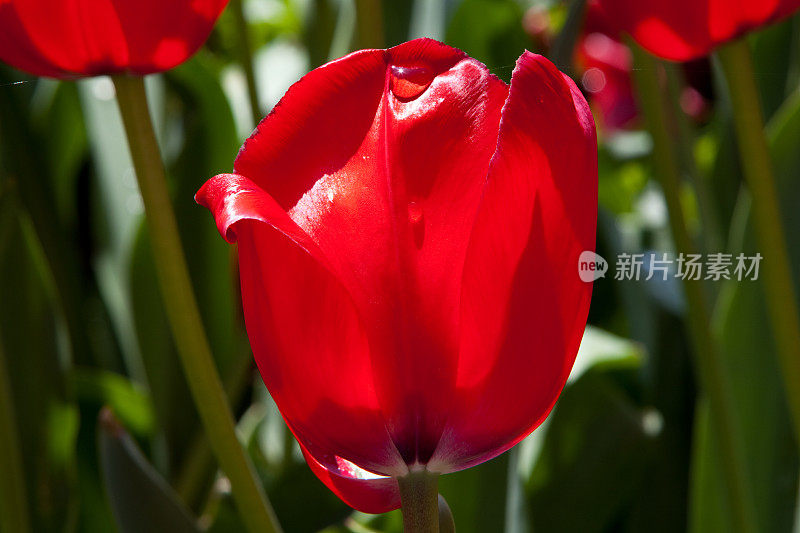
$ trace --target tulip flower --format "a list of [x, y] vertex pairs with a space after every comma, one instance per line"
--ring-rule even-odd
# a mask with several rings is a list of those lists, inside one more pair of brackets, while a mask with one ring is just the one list
[[698, 58], [708, 54], [716, 47], [749, 31], [788, 16], [800, 8], [800, 0], [771, 0], [728, 2], [721, 2], [706, 0], [599, 0], [609, 19], [614, 20], [619, 28], [629, 33], [643, 47], [655, 55], [669, 60], [684, 61]]
[[601, 126], [610, 132], [625, 128], [637, 117], [637, 105], [634, 97], [631, 77], [632, 59], [629, 48], [605, 34], [594, 32], [581, 38], [576, 48], [577, 62], [583, 66], [582, 85], [599, 111]]
[[314, 70], [294, 85], [243, 146], [231, 173], [214, 176], [196, 194], [197, 201], [211, 210], [222, 235], [231, 243], [237, 240], [245, 321], [253, 352], [264, 380], [316, 475], [352, 507], [367, 512], [382, 512], [399, 506], [397, 478], [414, 471], [451, 472], [484, 462], [513, 446], [538, 426], [551, 409], [569, 374], [586, 322], [592, 286], [579, 280], [577, 269], [580, 252], [595, 248], [597, 169], [595, 126], [585, 101], [575, 84], [544, 58], [526, 51], [518, 61], [509, 87], [461, 51], [428, 39], [418, 39], [390, 49], [359, 51]]
[[130, 74], [143, 75], [167, 70], [187, 60], [205, 41], [228, 0], [140, 0], [136, 1], [84, 0], [1, 0], [0, 5], [0, 60], [32, 74], [57, 78], [69, 78], [107, 74]]
[[620, 41], [620, 35], [609, 21], [596, 0], [588, 2], [586, 15], [581, 33], [575, 48], [575, 63], [584, 70], [581, 79], [582, 85], [597, 112], [601, 128], [611, 133], [624, 128], [632, 123], [637, 116], [637, 105], [634, 97], [631, 77], [632, 59], [630, 49]]

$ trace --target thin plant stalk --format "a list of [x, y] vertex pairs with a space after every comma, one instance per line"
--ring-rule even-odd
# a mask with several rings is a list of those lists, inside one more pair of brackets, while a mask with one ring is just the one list
[[357, 48], [383, 48], [385, 45], [385, 39], [382, 10], [382, 6], [380, 0], [356, 0], [357, 36]]
[[677, 134], [680, 140], [677, 146], [680, 152], [681, 160], [693, 186], [697, 199], [702, 229], [703, 250], [707, 253], [713, 253], [721, 250], [724, 244], [723, 233], [720, 227], [719, 215], [707, 177], [702, 175], [696, 164], [693, 149], [694, 136], [687, 116], [679, 103], [681, 93], [687, 85], [679, 65], [665, 64], [667, 84], [676, 124]]
[[117, 97], [144, 206], [161, 290], [167, 314], [185, 375], [210, 444], [222, 470], [230, 481], [233, 496], [247, 529], [253, 533], [279, 533], [280, 527], [249, 460], [236, 436], [234, 420], [213, 359], [193, 290], [166, 181], [165, 171], [150, 117], [143, 78], [123, 75], [114, 77]]
[[246, 18], [244, 12], [243, 0], [231, 0], [229, 5], [237, 27], [239, 62], [244, 70], [246, 81], [250, 110], [252, 117], [253, 124], [257, 124], [262, 117], [262, 113], [259, 101], [259, 96], [253, 58], [253, 50], [248, 29]]
[[739, 40], [719, 49], [718, 55], [728, 86], [734, 112], [734, 121], [744, 178], [752, 198], [752, 211], [757, 239], [764, 256], [761, 268], [763, 274], [765, 297], [782, 373], [784, 386], [797, 441], [800, 443], [800, 314], [798, 310], [797, 293], [793, 278], [781, 217], [781, 209], [770, 155], [764, 128], [764, 122], [754, 75], [753, 63], [749, 47], [745, 40]]
[[[712, 423], [718, 435], [719, 449], [725, 484], [733, 513], [732, 522], [739, 533], [752, 533], [756, 531], [755, 512], [749, 489], [743, 437], [736, 417], [731, 387], [720, 349], [711, 331], [711, 315], [702, 280], [685, 279], [683, 284], [687, 305], [687, 320], [698, 379], [710, 406]], [[674, 126], [670, 121], [669, 106], [660, 77], [662, 64], [636, 45], [632, 44], [637, 65], [636, 74], [637, 90], [642, 110], [653, 139], [653, 157], [657, 176], [660, 181], [669, 212], [670, 227], [677, 251], [685, 254], [696, 253], [681, 205], [681, 173], [678, 163], [680, 156], [672, 132]]]

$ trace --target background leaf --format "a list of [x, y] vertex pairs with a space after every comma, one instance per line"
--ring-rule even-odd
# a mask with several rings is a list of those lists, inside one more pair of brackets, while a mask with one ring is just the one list
[[168, 531], [178, 533], [199, 532], [198, 527], [186, 508], [182, 505], [166, 483], [148, 463], [133, 441], [126, 433], [109, 409], [104, 409], [101, 413], [99, 441], [102, 465], [107, 492], [119, 530], [124, 533], [141, 533], [151, 531]]

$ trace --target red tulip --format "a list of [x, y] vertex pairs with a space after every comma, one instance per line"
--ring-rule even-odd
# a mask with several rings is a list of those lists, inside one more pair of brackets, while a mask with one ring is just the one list
[[33, 74], [58, 78], [67, 78], [105, 74], [127, 73], [141, 75], [168, 70], [189, 58], [205, 41], [228, 0], [0, 0], [0, 60]]
[[261, 375], [316, 474], [349, 504], [366, 512], [383, 512], [399, 505], [396, 477], [421, 468], [445, 474], [494, 458], [529, 434], [549, 413], [571, 369], [587, 317], [592, 285], [580, 281], [576, 267], [581, 250], [593, 250], [596, 224], [597, 166], [594, 124], [584, 98], [573, 83], [544, 58], [527, 52], [518, 60], [510, 87], [462, 52], [425, 38], [385, 50], [362, 50], [314, 70], [294, 85], [241, 149], [233, 173], [216, 176], [201, 187], [196, 200], [211, 210], [222, 236], [238, 245], [245, 322]]
[[616, 21], [620, 28], [629, 33], [642, 46], [654, 54], [663, 58], [678, 61], [685, 61], [706, 55], [716, 46], [733, 39], [749, 31], [789, 15], [800, 8], [800, 0], [747, 0], [731, 2], [715, 0], [599, 0], [610, 20]]
[[627, 127], [636, 117], [638, 112], [631, 79], [632, 67], [632, 59], [630, 51], [627, 46], [605, 34], [594, 32], [581, 37], [576, 48], [577, 61], [583, 68], [582, 85], [589, 94], [590, 100], [598, 107], [601, 126], [610, 132]]
[[633, 122], [637, 115], [637, 109], [631, 77], [632, 71], [632, 59], [630, 49], [619, 41], [621, 37], [596, 0], [588, 0], [583, 30], [575, 49], [575, 62], [583, 68], [581, 81], [590, 101], [596, 108], [602, 128], [609, 132], [624, 128]]

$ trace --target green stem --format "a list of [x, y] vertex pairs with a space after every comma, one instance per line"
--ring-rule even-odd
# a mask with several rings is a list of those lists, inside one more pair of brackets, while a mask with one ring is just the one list
[[[721, 353], [710, 328], [710, 309], [701, 280], [683, 280], [683, 287], [687, 303], [687, 319], [699, 382], [708, 399], [711, 410], [712, 422], [719, 437], [721, 461], [726, 481], [726, 487], [734, 514], [733, 521], [738, 532], [748, 533], [756, 531], [755, 512], [748, 488], [743, 439], [736, 417], [730, 383]], [[688, 231], [680, 200], [681, 178], [677, 148], [674, 144], [674, 125], [670, 121], [669, 106], [659, 79], [661, 63], [632, 43], [637, 65], [636, 78], [640, 103], [654, 143], [653, 152], [654, 162], [668, 208], [671, 231], [677, 250], [685, 254], [694, 253], [694, 247]]]
[[554, 41], [549, 55], [554, 64], [561, 70], [568, 73], [572, 72], [574, 49], [579, 37], [586, 10], [586, 0], [572, 0], [569, 4], [566, 21], [564, 23], [561, 30]]
[[403, 518], [404, 533], [439, 533], [439, 508], [438, 485], [438, 474], [425, 471], [412, 472], [405, 476], [398, 479], [401, 499], [401, 510]]
[[244, 13], [243, 4], [243, 0], [230, 0], [230, 6], [237, 28], [239, 61], [245, 73], [250, 109], [252, 116], [253, 124], [257, 124], [260, 120], [262, 116], [259, 100], [253, 60], [253, 53], [246, 19]]
[[163, 300], [185, 374], [209, 441], [222, 470], [230, 480], [233, 495], [246, 526], [252, 533], [279, 532], [280, 528], [262, 489], [256, 479], [253, 467], [236, 436], [234, 422], [209, 346], [194, 295], [167, 186], [165, 172], [150, 117], [143, 79], [139, 77], [115, 76], [114, 80], [118, 101], [145, 210]]
[[680, 65], [670, 64], [664, 64], [672, 109], [672, 115], [675, 119], [678, 142], [676, 142], [682, 164], [693, 186], [697, 199], [702, 231], [703, 252], [713, 253], [722, 249], [724, 245], [718, 211], [707, 179], [700, 172], [697, 166], [693, 150], [694, 144], [694, 136], [686, 114], [679, 103], [682, 91], [687, 86]]
[[26, 485], [17, 423], [15, 419], [11, 385], [6, 366], [2, 346], [0, 346], [0, 436], [0, 473], [0, 531], [16, 532], [25, 533], [31, 530], [29, 521]]
[[385, 45], [385, 39], [382, 12], [382, 6], [380, 0], [356, 0], [357, 40], [357, 48], [383, 48]]
[[752, 58], [746, 40], [739, 40], [717, 50], [718, 56], [727, 81], [734, 111], [734, 120], [744, 177], [752, 197], [752, 210], [758, 242], [765, 255], [762, 268], [767, 305], [782, 371], [783, 380], [796, 437], [800, 444], [800, 315], [781, 218], [781, 209], [769, 152], [754, 74]]
[[[214, 458], [207, 441], [201, 433], [192, 439], [192, 444], [186, 453], [179, 473], [174, 484], [177, 493], [190, 508], [199, 508], [207, 498], [207, 494], [203, 494], [203, 490], [207, 488], [209, 474], [214, 466]], [[223, 384], [226, 395], [234, 406], [238, 404], [244, 395], [250, 382], [250, 371], [252, 364], [252, 356], [248, 348], [234, 364], [229, 376], [224, 379]]]

